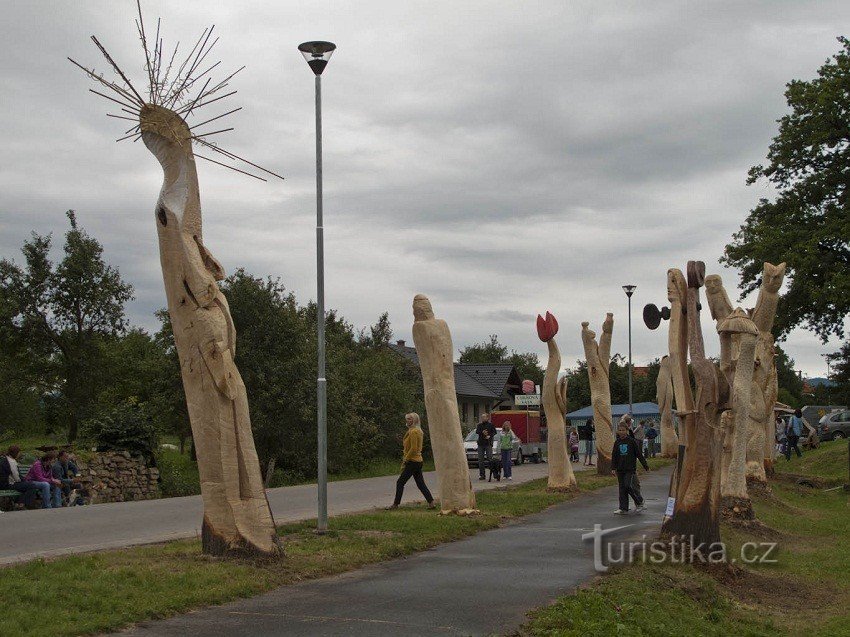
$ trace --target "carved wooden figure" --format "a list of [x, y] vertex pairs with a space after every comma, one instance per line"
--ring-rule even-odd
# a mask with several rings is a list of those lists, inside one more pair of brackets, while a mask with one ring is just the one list
[[[746, 519], [752, 519], [754, 515], [747, 489], [746, 466], [749, 414], [751, 402], [750, 397], [758, 332], [755, 324], [742, 309], [737, 308], [717, 327], [721, 342], [721, 368], [732, 388], [732, 403], [733, 423], [731, 429], [731, 451], [726, 472], [721, 477], [721, 504], [724, 515]], [[736, 361], [732, 359], [732, 336], [736, 334], [739, 340], [738, 357]]]
[[[671, 303], [669, 344], [677, 411], [684, 424], [686, 451], [676, 496], [674, 515], [663, 522], [662, 537], [683, 536], [697, 544], [704, 543], [709, 544], [719, 541], [720, 452], [719, 419], [720, 389], [716, 370], [713, 364], [705, 355], [699, 312], [699, 291], [704, 279], [704, 265], [700, 262], [689, 262], [687, 283], [680, 270], [672, 269], [668, 271], [668, 297]], [[697, 385], [697, 401], [695, 406], [687, 373], [687, 354], [690, 350], [692, 366]]]
[[436, 470], [440, 481], [441, 513], [457, 513], [463, 515], [472, 512], [476, 507], [475, 495], [471, 485], [458, 411], [454, 380], [453, 349], [450, 331], [444, 320], [436, 319], [430, 302], [427, 296], [419, 294], [414, 297], [413, 305], [414, 321], [412, 332], [421, 370], [429, 432]]
[[590, 386], [597, 451], [597, 470], [599, 475], [609, 475], [611, 470], [611, 457], [614, 441], [611, 407], [609, 370], [610, 364], [610, 351], [613, 328], [613, 313], [607, 313], [602, 329], [602, 333], [597, 345], [595, 332], [589, 329], [589, 322], [582, 322], [581, 336], [586, 359]]
[[542, 399], [548, 430], [548, 463], [549, 467], [548, 486], [549, 490], [570, 490], [578, 488], [568, 453], [565, 422], [567, 399], [567, 376], [557, 379], [561, 368], [561, 356], [554, 338], [558, 331], [558, 323], [553, 315], [547, 311], [545, 319], [538, 315], [537, 322], [538, 337], [547, 344], [549, 355], [542, 390]]
[[219, 83], [195, 83], [201, 74], [199, 65], [216, 43], [207, 28], [184, 63], [164, 53], [158, 32], [154, 49], [149, 49], [140, 9], [138, 28], [146, 59], [148, 98], [144, 99], [95, 37], [91, 37], [119, 79], [111, 80], [71, 60], [114, 96], [100, 95], [125, 106], [122, 110], [138, 119], [112, 115], [135, 123], [126, 136], [140, 138], [162, 166], [164, 179], [152, 221], [156, 224], [168, 309], [180, 365], [197, 457], [204, 511], [201, 537], [204, 551], [216, 555], [234, 553], [270, 556], [281, 552], [265, 490], [252, 434], [245, 386], [235, 364], [236, 333], [227, 302], [216, 283], [225, 277], [223, 268], [204, 244], [196, 158], [209, 159], [195, 154], [193, 144], [203, 145], [221, 158], [212, 162], [248, 174], [224, 163], [239, 160], [272, 175], [278, 176], [209, 142], [204, 137], [221, 131], [201, 132], [204, 121], [190, 129], [186, 119], [205, 104], [218, 101], [211, 96], [224, 90], [235, 73]]
[[661, 419], [660, 427], [661, 433], [661, 456], [667, 458], [676, 458], [678, 453], [679, 439], [674, 427], [672, 405], [673, 407], [673, 390], [671, 364], [669, 356], [664, 355], [661, 360], [656, 385], [656, 400], [659, 407]]

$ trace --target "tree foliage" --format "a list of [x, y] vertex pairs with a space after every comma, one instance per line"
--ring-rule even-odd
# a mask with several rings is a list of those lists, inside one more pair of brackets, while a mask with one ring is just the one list
[[499, 342], [497, 334], [489, 335], [489, 340], [468, 346], [460, 350], [458, 362], [462, 364], [510, 364], [515, 366], [520, 377], [524, 380], [532, 380], [538, 385], [542, 385], [544, 372], [537, 353], [521, 353], [514, 350], [510, 350]]
[[54, 423], [67, 423], [68, 440], [75, 440], [79, 422], [90, 416], [98, 393], [108, 379], [104, 362], [104, 351], [111, 341], [125, 332], [127, 325], [123, 307], [132, 297], [132, 286], [123, 282], [117, 269], [104, 263], [102, 245], [78, 226], [74, 212], [67, 211], [70, 227], [66, 234], [62, 261], [54, 265], [50, 259], [51, 236], [41, 236], [35, 233], [23, 244], [24, 265], [20, 266], [8, 259], [0, 260], [0, 301], [4, 357], [15, 362], [21, 383], [47, 397], [51, 405], [50, 414]]
[[850, 310], [850, 175], [850, 40], [840, 37], [842, 49], [818, 70], [818, 77], [810, 81], [792, 80], [784, 93], [791, 111], [779, 120], [779, 132], [770, 145], [766, 165], [757, 165], [750, 169], [748, 184], [764, 179], [779, 189], [775, 200], [761, 199], [725, 250], [724, 262], [740, 269], [745, 295], [759, 287], [763, 261], [787, 263], [788, 290], [780, 300], [774, 331], [778, 337], [783, 337], [798, 325], [808, 326], [825, 341], [832, 335], [843, 336], [845, 320]]

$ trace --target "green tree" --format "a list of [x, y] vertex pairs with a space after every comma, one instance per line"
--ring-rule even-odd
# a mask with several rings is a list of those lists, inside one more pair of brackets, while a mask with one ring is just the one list
[[31, 240], [25, 242], [22, 249], [26, 265], [22, 267], [9, 260], [0, 260], [0, 304], [3, 308], [3, 336], [9, 339], [8, 346], [23, 364], [31, 386], [40, 388], [52, 398], [54, 418], [66, 427], [69, 442], [76, 438], [80, 422], [90, 416], [97, 396], [108, 376], [104, 363], [104, 342], [123, 334], [127, 326], [123, 305], [133, 298], [131, 286], [123, 282], [117, 269], [104, 263], [102, 245], [78, 226], [74, 212], [68, 211], [70, 230], [66, 233], [63, 259], [54, 266], [49, 257], [51, 237], [33, 234]]
[[810, 81], [793, 80], [787, 86], [785, 96], [791, 112], [779, 119], [779, 132], [770, 145], [766, 164], [750, 168], [748, 185], [764, 178], [779, 190], [775, 200], [761, 199], [726, 249], [722, 262], [740, 269], [745, 295], [759, 287], [763, 261], [787, 263], [788, 290], [780, 300], [774, 331], [780, 338], [796, 326], [803, 325], [817, 333], [824, 342], [832, 335], [843, 336], [845, 319], [850, 311], [850, 204], [848, 170], [850, 163], [850, 40], [840, 36], [841, 50], [818, 70], [818, 77]]
[[850, 405], [850, 341], [846, 341], [838, 351], [832, 354], [827, 357], [831, 366], [831, 375], [830, 379], [834, 384], [830, 396], [838, 403], [844, 405]]

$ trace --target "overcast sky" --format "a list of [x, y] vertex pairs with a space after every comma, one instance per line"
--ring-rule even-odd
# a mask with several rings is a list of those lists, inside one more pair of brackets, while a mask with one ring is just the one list
[[[535, 314], [551, 309], [562, 325], [558, 340], [566, 366], [583, 357], [579, 333], [583, 319], [598, 329], [607, 310], [615, 314], [614, 351], [627, 352], [626, 282], [638, 285], [633, 301], [633, 352], [638, 365], [665, 353], [666, 329], [649, 332], [640, 321], [644, 303], [666, 304], [666, 270], [698, 258], [736, 294], [738, 274], [717, 264], [721, 251], [759, 197], [772, 195], [766, 184], [745, 187], [747, 168], [763, 160], [785, 107], [784, 84], [793, 78], [808, 79], [839, 46], [834, 37], [850, 33], [850, 2], [794, 2], [373, 2], [191, 1], [142, 3], [148, 23], [162, 16], [165, 45], [196, 40], [204, 26], [215, 23], [221, 39], [214, 52], [226, 69], [248, 66], [234, 81], [239, 93], [200, 112], [208, 118], [241, 105], [245, 109], [229, 117], [228, 148], [285, 175], [287, 181], [262, 183], [202, 162], [199, 168], [206, 245], [230, 273], [240, 266], [256, 275], [280, 277], [302, 302], [315, 297], [315, 205], [313, 76], [295, 47], [304, 40], [332, 39], [339, 47], [323, 77], [327, 304], [360, 328], [388, 309], [397, 338], [410, 340], [413, 294], [425, 292], [452, 330], [456, 350], [494, 334], [513, 349], [545, 353], [534, 328]], [[105, 256], [137, 290], [128, 310], [133, 323], [155, 330], [154, 311], [165, 305], [153, 212], [162, 177], [160, 167], [141, 143], [114, 143], [128, 126], [105, 117], [109, 103], [87, 92], [92, 85], [65, 57], [108, 70], [88, 36], [95, 34], [130, 76], [142, 84], [143, 56], [134, 31], [134, 1], [93, 2], [5, 2], [0, 53], [3, 70], [0, 189], [0, 256], [21, 259], [19, 248], [31, 231], [55, 234], [57, 250], [67, 223], [63, 212], [73, 207], [82, 226], [105, 245]], [[806, 375], [826, 375], [822, 354], [838, 348], [798, 329], [785, 347]], [[706, 324], [707, 349], [717, 352], [717, 339]]]

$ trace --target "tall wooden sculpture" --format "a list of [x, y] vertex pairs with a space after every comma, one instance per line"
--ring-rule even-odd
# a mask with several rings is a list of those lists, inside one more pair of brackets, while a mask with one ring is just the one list
[[[113, 92], [113, 97], [97, 93], [125, 107], [120, 110], [137, 118], [127, 137], [141, 138], [163, 168], [164, 180], [154, 213], [169, 314], [179, 359], [198, 461], [204, 509], [202, 541], [204, 551], [218, 556], [230, 553], [276, 555], [281, 551], [265, 492], [252, 434], [245, 386], [234, 363], [236, 333], [227, 302], [216, 282], [224, 278], [223, 268], [204, 244], [198, 183], [193, 142], [204, 145], [228, 161], [241, 159], [204, 139], [205, 134], [196, 130], [207, 122], [189, 126], [186, 119], [202, 105], [220, 99], [212, 96], [225, 88], [232, 75], [217, 84], [201, 81], [212, 68], [201, 72], [200, 67], [215, 43], [210, 43], [212, 29], [207, 29], [180, 67], [175, 61], [177, 50], [170, 57], [164, 56], [158, 25], [155, 47], [150, 50], [140, 11], [139, 32], [145, 51], [149, 99], [143, 99], [96, 38], [91, 37], [120, 79], [113, 82], [74, 62], [92, 78]], [[203, 85], [191, 98], [190, 89]]]
[[667, 458], [677, 458], [679, 439], [674, 427], [672, 406], [673, 402], [673, 389], [671, 364], [669, 356], [664, 355], [661, 360], [656, 385], [656, 398], [661, 417], [661, 456]]
[[611, 455], [614, 443], [611, 408], [609, 368], [610, 364], [610, 351], [613, 327], [613, 313], [607, 313], [602, 329], [602, 334], [597, 345], [595, 332], [589, 329], [589, 322], [583, 322], [581, 335], [588, 371], [598, 456], [597, 461], [597, 470], [600, 475], [609, 475], [611, 470]]
[[412, 331], [423, 380], [425, 401], [429, 431], [436, 470], [440, 481], [441, 513], [467, 514], [475, 509], [475, 496], [471, 485], [458, 411], [454, 378], [453, 349], [450, 331], [444, 320], [436, 319], [430, 302], [427, 296], [419, 294], [414, 297], [413, 306], [414, 322]]
[[756, 305], [751, 313], [752, 319], [759, 331], [759, 335], [756, 350], [756, 370], [754, 374], [753, 390], [754, 400], [760, 400], [762, 409], [750, 414], [750, 423], [751, 429], [747, 452], [747, 479], [762, 487], [766, 485], [767, 472], [773, 470], [774, 448], [774, 414], [773, 410], [778, 394], [778, 380], [775, 364], [775, 350], [772, 330], [779, 299], [779, 290], [783, 282], [786, 266], [785, 262], [777, 265], [765, 262], [763, 268], [763, 277]]
[[575, 489], [577, 485], [567, 449], [565, 422], [567, 399], [567, 376], [557, 379], [561, 368], [561, 356], [554, 338], [558, 331], [558, 323], [553, 315], [547, 311], [545, 319], [538, 314], [537, 329], [539, 338], [547, 344], [549, 354], [542, 390], [542, 400], [548, 428], [548, 462], [549, 466], [548, 489], [561, 491]]
[[[732, 390], [731, 452], [728, 459], [728, 466], [721, 476], [721, 505], [724, 516], [752, 519], [754, 515], [747, 488], [746, 473], [746, 460], [752, 384], [758, 328], [742, 309], [737, 308], [717, 327], [721, 343], [721, 368]], [[732, 336], [737, 336], [739, 340], [738, 355], [737, 361], [732, 358]]]
[[[682, 536], [696, 543], [709, 545], [720, 540], [719, 521], [720, 437], [718, 433], [720, 400], [718, 374], [713, 362], [705, 356], [699, 309], [699, 289], [704, 283], [704, 263], [688, 262], [688, 282], [678, 269], [668, 270], [668, 298], [670, 302], [670, 330], [668, 339], [677, 411], [683, 425], [682, 430], [686, 449], [682, 471], [678, 485], [673, 516], [666, 519], [662, 526], [662, 536]], [[695, 404], [688, 376], [687, 361], [689, 350], [697, 388]]]

